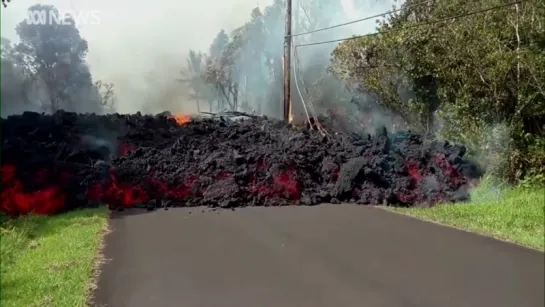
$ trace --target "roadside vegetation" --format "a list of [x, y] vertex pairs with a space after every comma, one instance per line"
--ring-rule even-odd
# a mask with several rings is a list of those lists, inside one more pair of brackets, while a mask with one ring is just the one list
[[1, 227], [0, 253], [1, 282], [0, 305], [4, 307], [39, 306], [77, 307], [86, 305], [88, 295], [93, 287], [94, 267], [98, 258], [99, 250], [107, 225], [108, 208], [104, 207], [96, 209], [89, 209], [70, 212], [56, 216], [27, 216], [13, 219], [2, 216]]
[[449, 204], [441, 205], [431, 208], [399, 208], [393, 209], [397, 212], [447, 225], [477, 233], [508, 241], [543, 251], [545, 250], [545, 189], [536, 188], [503, 186], [485, 182], [471, 192], [472, 199], [470, 203]]
[[471, 204], [442, 205], [429, 209], [395, 209], [399, 212], [511, 241], [544, 250], [545, 157], [545, 1], [529, 0], [516, 3], [496, 0], [470, 1], [438, 0], [429, 5], [419, 5], [422, 1], [406, 0], [403, 5], [404, 9], [388, 16], [378, 26], [378, 34], [341, 42], [333, 52], [332, 69], [339, 78], [374, 96], [377, 102], [387, 109], [391, 116], [402, 118], [406, 127], [428, 133], [431, 138], [447, 139], [467, 145], [469, 155], [485, 169], [488, 177], [473, 191]]
[[423, 1], [407, 0], [403, 5], [404, 9], [385, 18], [378, 26], [378, 34], [340, 43], [333, 53], [332, 68], [339, 77], [374, 95], [393, 115], [401, 117], [408, 128], [427, 132], [430, 136], [460, 142], [468, 146], [470, 154], [487, 169], [488, 174], [513, 184], [524, 184], [545, 185], [545, 89], [545, 2], [538, 0], [529, 0], [508, 6], [506, 1], [493, 0], [469, 1], [438, 0], [429, 5], [417, 5]]

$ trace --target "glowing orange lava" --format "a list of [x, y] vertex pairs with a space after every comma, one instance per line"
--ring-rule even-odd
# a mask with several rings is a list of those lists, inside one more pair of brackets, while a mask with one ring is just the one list
[[181, 125], [191, 122], [191, 117], [189, 115], [181, 114], [175, 114], [177, 115], [173, 115], [172, 118], [175, 119], [178, 124]]

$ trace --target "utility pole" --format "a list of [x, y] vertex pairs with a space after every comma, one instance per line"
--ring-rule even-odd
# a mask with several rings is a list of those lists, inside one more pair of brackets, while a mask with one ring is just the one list
[[292, 24], [292, 0], [286, 0], [286, 22], [285, 31], [284, 54], [283, 68], [284, 78], [284, 91], [283, 110], [284, 120], [289, 122], [289, 116], [291, 100], [291, 82], [290, 78], [291, 74], [291, 62]]

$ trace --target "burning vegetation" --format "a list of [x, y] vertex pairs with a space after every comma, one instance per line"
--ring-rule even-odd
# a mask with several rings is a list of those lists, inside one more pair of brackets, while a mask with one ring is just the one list
[[465, 149], [445, 142], [426, 143], [421, 135], [408, 132], [388, 135], [385, 130], [375, 136], [343, 133], [327, 136], [305, 128], [295, 129], [282, 122], [259, 117], [237, 120], [204, 118], [192, 120], [189, 116], [151, 115], [83, 115], [59, 111], [52, 116], [29, 112], [2, 120], [3, 141], [2, 188], [1, 207], [4, 212], [15, 215], [28, 213], [53, 214], [76, 208], [108, 204], [111, 208], [188, 206], [235, 207], [246, 206], [313, 205], [326, 202], [345, 202], [361, 204], [387, 204], [397, 206], [431, 205], [441, 202], [461, 201], [467, 199], [471, 181], [479, 176], [476, 166], [464, 160]]

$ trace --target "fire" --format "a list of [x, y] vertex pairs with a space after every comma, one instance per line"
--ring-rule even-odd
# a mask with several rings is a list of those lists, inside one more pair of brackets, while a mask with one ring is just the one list
[[192, 121], [191, 117], [189, 115], [181, 114], [175, 114], [177, 115], [173, 115], [172, 117], [179, 125], [183, 125]]

